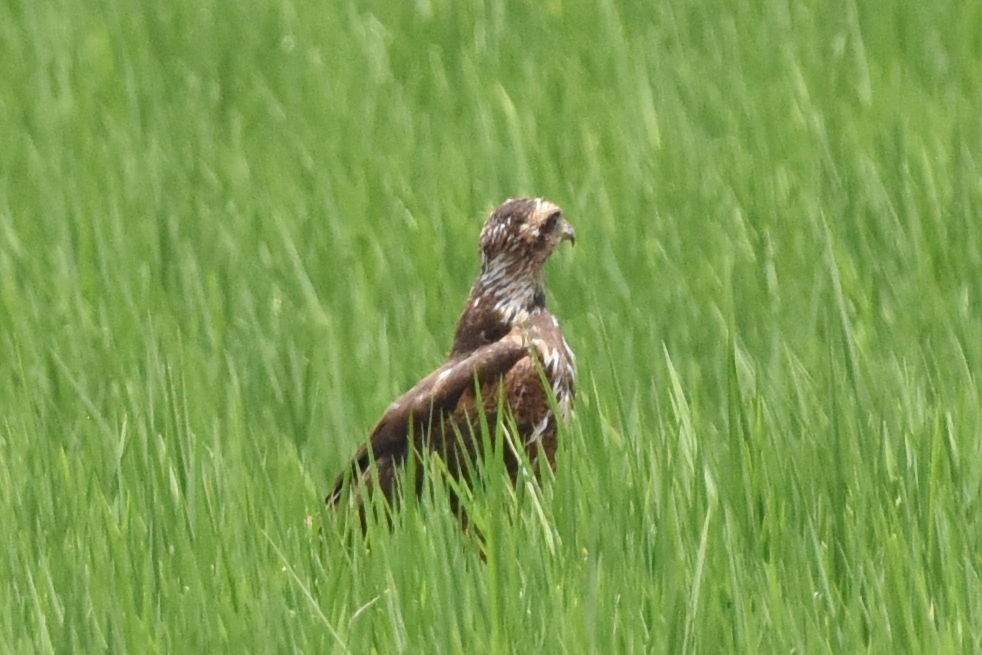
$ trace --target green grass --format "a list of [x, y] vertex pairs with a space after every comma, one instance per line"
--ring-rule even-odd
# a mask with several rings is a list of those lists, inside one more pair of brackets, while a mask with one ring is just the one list
[[[189, 2], [7, 0], [0, 10], [0, 652], [380, 652], [950, 653], [982, 651], [982, 120], [982, 4], [966, 2], [594, 1], [448, 3]], [[441, 361], [477, 265], [477, 234], [485, 213], [503, 198], [526, 194], [547, 196], [564, 207], [579, 237], [549, 265], [549, 298], [578, 356], [580, 384], [576, 421], [564, 436], [556, 479], [510, 491], [494, 473], [473, 501], [488, 538], [488, 565], [437, 496], [401, 514], [395, 527], [350, 543], [322, 496], [388, 402]]]

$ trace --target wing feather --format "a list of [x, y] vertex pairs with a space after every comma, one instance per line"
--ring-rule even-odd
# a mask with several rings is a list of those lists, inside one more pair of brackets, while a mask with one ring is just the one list
[[[357, 452], [351, 464], [350, 472], [340, 475], [327, 501], [336, 504], [341, 500], [347, 480], [366, 475], [373, 456], [381, 471], [402, 462], [408, 454], [410, 431], [441, 423], [447, 415], [453, 412], [464, 393], [473, 388], [476, 379], [482, 386], [504, 376], [529, 351], [523, 330], [515, 328], [499, 340], [478, 348], [467, 354], [454, 357], [423, 379], [401, 397], [392, 403], [373, 429], [369, 442]], [[392, 489], [390, 480], [384, 491], [388, 493]]]

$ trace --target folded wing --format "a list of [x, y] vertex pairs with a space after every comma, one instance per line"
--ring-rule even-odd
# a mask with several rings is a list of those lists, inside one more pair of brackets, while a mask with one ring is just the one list
[[[369, 442], [355, 454], [349, 471], [339, 476], [327, 502], [338, 504], [344, 496], [345, 487], [360, 480], [370, 494], [377, 479], [378, 489], [390, 500], [395, 490], [397, 472], [408, 456], [413, 443], [436, 428], [441, 434], [448, 429], [447, 423], [465, 413], [461, 405], [472, 403], [475, 388], [493, 388], [529, 352], [522, 329], [516, 328], [497, 341], [480, 347], [469, 353], [452, 358], [391, 404], [371, 433]], [[374, 457], [376, 476], [371, 475], [370, 468]], [[360, 493], [355, 498], [361, 506]]]

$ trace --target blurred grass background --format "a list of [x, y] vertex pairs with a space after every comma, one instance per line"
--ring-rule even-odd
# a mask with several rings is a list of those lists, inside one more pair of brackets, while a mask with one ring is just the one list
[[[982, 648], [982, 409], [978, 377], [982, 362], [982, 4], [966, 2], [576, 1], [455, 3], [307, 2], [5, 0], [0, 5], [0, 646], [2, 652], [979, 652]], [[578, 356], [581, 394], [555, 479], [511, 502], [503, 484], [475, 500], [489, 515], [487, 567], [440, 501], [406, 511], [395, 530], [346, 546], [321, 502], [332, 480], [391, 399], [441, 362], [478, 263], [477, 236], [483, 217], [503, 198], [529, 194], [556, 200], [578, 230], [578, 245], [549, 264], [549, 300]]]

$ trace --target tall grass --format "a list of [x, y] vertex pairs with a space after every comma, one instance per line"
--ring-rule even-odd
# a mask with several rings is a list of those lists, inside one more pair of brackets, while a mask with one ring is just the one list
[[[825, 653], [976, 652], [982, 650], [982, 404], [979, 386], [982, 351], [982, 5], [956, 2], [638, 2], [453, 3], [167, 2], [12, 1], [0, 5], [0, 648], [4, 652], [772, 652]], [[477, 263], [477, 233], [485, 213], [506, 196], [543, 195], [565, 207], [579, 242], [549, 263], [549, 300], [578, 356], [580, 389], [575, 424], [564, 434], [556, 478], [511, 489], [493, 474], [472, 501], [485, 526], [488, 564], [448, 511], [440, 488], [364, 541], [345, 532], [345, 520], [321, 507], [329, 485], [389, 401], [441, 362]]]

